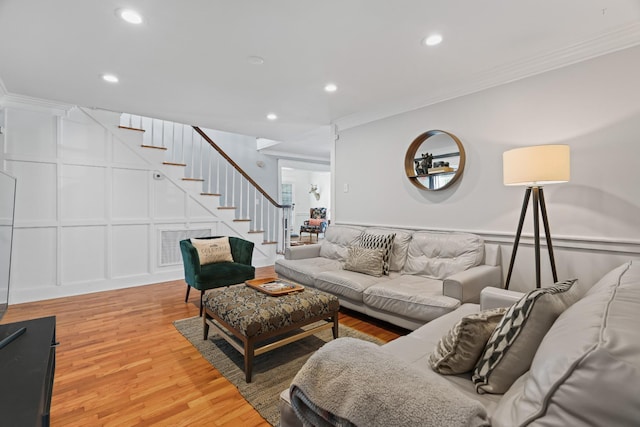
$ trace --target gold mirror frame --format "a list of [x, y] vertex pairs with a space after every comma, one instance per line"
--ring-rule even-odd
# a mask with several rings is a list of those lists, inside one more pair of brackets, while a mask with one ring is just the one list
[[[443, 190], [449, 187], [454, 183], [462, 176], [465, 164], [466, 157], [463, 145], [456, 136], [448, 132], [440, 130], [430, 130], [420, 135], [412, 142], [407, 151], [405, 158], [405, 173], [412, 184], [418, 188], [433, 191]], [[417, 175], [416, 170], [415, 161], [418, 151], [424, 142], [429, 138], [440, 134], [448, 135], [457, 145], [459, 157], [458, 169], [453, 172], [445, 172], [448, 173], [454, 173], [453, 177], [446, 183], [437, 188], [430, 188], [422, 184], [421, 179], [428, 178], [430, 174], [421, 175]]]

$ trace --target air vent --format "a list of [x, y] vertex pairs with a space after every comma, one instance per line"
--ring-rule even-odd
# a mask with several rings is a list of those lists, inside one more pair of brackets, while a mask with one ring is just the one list
[[187, 229], [182, 230], [161, 230], [161, 257], [160, 266], [166, 266], [180, 264], [182, 263], [182, 259], [179, 242], [185, 239], [211, 236], [212, 232], [211, 229]]

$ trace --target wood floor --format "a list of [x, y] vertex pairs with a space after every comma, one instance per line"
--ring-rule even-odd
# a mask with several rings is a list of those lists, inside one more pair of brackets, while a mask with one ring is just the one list
[[[57, 338], [60, 343], [57, 352], [55, 380], [51, 411], [52, 426], [132, 426], [136, 425], [183, 426], [201, 425], [212, 426], [266, 426], [270, 425], [240, 396], [235, 387], [219, 374], [173, 326], [172, 321], [198, 315], [199, 292], [193, 292], [188, 304], [183, 303], [186, 286], [182, 280], [145, 286], [11, 306], [1, 323], [5, 323], [53, 315], [57, 316]], [[349, 311], [340, 314], [340, 323], [352, 327], [388, 342], [405, 333], [403, 329]], [[274, 274], [273, 267], [258, 268], [257, 277], [265, 277]]]

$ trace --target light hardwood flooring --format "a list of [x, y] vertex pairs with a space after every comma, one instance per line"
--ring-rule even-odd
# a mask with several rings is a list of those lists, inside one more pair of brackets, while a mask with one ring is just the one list
[[[54, 315], [57, 319], [57, 338], [60, 344], [57, 350], [55, 379], [51, 411], [52, 426], [132, 426], [137, 425], [182, 426], [202, 425], [211, 426], [265, 426], [269, 425], [242, 397], [234, 386], [221, 376], [173, 326], [172, 321], [198, 315], [199, 292], [192, 292], [189, 303], [184, 303], [186, 284], [182, 280], [131, 288], [36, 302], [12, 305], [3, 319], [4, 323]], [[377, 337], [387, 342], [408, 332], [350, 311], [340, 313], [340, 323]], [[258, 268], [256, 277], [266, 277], [274, 274], [273, 267]]]

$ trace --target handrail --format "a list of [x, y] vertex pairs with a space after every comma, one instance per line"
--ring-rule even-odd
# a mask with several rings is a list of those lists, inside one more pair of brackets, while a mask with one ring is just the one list
[[278, 208], [290, 208], [292, 205], [281, 205], [278, 203], [257, 183], [236, 163], [203, 131], [197, 126], [192, 126], [195, 131], [204, 139], [232, 166], [248, 181], [273, 205]]

